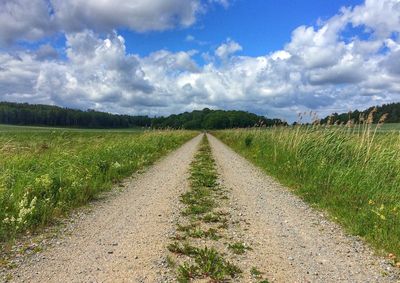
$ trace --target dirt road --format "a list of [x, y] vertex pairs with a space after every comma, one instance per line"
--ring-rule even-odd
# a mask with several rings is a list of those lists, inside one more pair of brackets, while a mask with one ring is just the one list
[[399, 278], [390, 272], [394, 268], [384, 263], [382, 259], [373, 256], [373, 252], [361, 242], [353, 237], [346, 236], [338, 226], [332, 223], [276, 182], [225, 145], [215, 138], [209, 135], [209, 139], [221, 176], [224, 186], [231, 189], [234, 200], [233, 204], [241, 210], [242, 220], [249, 223], [247, 233], [248, 241], [253, 243], [252, 257], [256, 259], [254, 263], [267, 273], [268, 281], [285, 282], [398, 282]]
[[[124, 191], [94, 205], [92, 211], [76, 223], [72, 232], [68, 235], [62, 235], [58, 245], [52, 246], [41, 253], [32, 257], [12, 271], [13, 282], [170, 282], [171, 276], [165, 266], [166, 247], [169, 242], [168, 236], [174, 228], [174, 219], [179, 211], [176, 207], [179, 202], [179, 196], [188, 189], [188, 168], [202, 136], [198, 136], [150, 168], [144, 173], [133, 179]], [[231, 190], [231, 206], [237, 220], [245, 223], [243, 231], [246, 242], [251, 243], [252, 249], [247, 257], [252, 259], [245, 265], [256, 266], [263, 271], [270, 282], [399, 282], [392, 268], [381, 258], [376, 257], [361, 241], [345, 235], [339, 227], [311, 208], [302, 201], [212, 136], [208, 136], [221, 176], [222, 185]]]
[[70, 236], [60, 239], [60, 244], [45, 251], [15, 270], [13, 276], [13, 281], [18, 282], [164, 282], [162, 273], [167, 271], [162, 267], [168, 237], [167, 233], [174, 225], [170, 220], [179, 196], [187, 187], [187, 171], [201, 137], [198, 136], [150, 168], [143, 174], [134, 179], [125, 191], [100, 204], [95, 205], [94, 210], [78, 223]]

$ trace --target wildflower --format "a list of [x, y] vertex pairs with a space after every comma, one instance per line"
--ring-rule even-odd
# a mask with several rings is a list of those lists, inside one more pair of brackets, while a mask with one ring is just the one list
[[46, 190], [50, 189], [53, 183], [53, 182], [49, 174], [45, 174], [35, 179], [35, 183], [39, 186], [46, 189]]
[[113, 168], [117, 169], [121, 167], [121, 164], [120, 163], [116, 161], [117, 162], [113, 163]]
[[375, 204], [376, 203], [372, 200], [369, 200], [368, 204], [371, 205]]

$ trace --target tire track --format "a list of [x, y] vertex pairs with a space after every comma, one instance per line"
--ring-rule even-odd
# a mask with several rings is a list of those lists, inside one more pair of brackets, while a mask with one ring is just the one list
[[48, 248], [43, 252], [32, 257], [20, 266], [12, 271], [12, 282], [165, 282], [164, 277], [167, 269], [163, 268], [165, 260], [164, 255], [165, 247], [168, 242], [168, 231], [172, 229], [174, 224], [170, 217], [176, 213], [175, 208], [180, 193], [187, 189], [187, 171], [201, 138], [199, 135], [151, 167], [144, 173], [133, 180], [123, 192], [93, 205], [92, 212], [79, 219], [70, 235], [62, 235], [59, 240], [59, 244]]
[[259, 266], [261, 270], [266, 271], [266, 277], [272, 282], [398, 282], [400, 275], [383, 259], [375, 256], [372, 250], [367, 247], [357, 238], [348, 236], [335, 224], [326, 219], [321, 213], [317, 212], [287, 190], [214, 137], [208, 134], [211, 146], [220, 172], [223, 185], [232, 190], [234, 202], [242, 213], [242, 220], [250, 224], [246, 232], [248, 241], [252, 243], [254, 251], [249, 253], [255, 260], [254, 265]]

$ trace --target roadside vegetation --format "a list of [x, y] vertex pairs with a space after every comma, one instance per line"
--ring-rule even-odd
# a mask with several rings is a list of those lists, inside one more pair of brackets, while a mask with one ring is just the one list
[[395, 265], [397, 260], [396, 255], [400, 257], [400, 134], [396, 131], [380, 132], [384, 116], [377, 124], [373, 124], [373, 112], [360, 124], [355, 125], [350, 122], [346, 125], [326, 125], [283, 127], [277, 127], [268, 129], [230, 130], [215, 132], [216, 136], [285, 185], [289, 186], [299, 195], [311, 204], [328, 211], [334, 220], [342, 224], [352, 234], [361, 236], [378, 249], [390, 253]]
[[72, 208], [82, 205], [93, 199], [101, 192], [108, 190], [117, 182], [150, 164], [168, 152], [178, 147], [191, 138], [195, 136], [196, 132], [180, 131], [120, 132], [43, 130], [39, 131], [7, 131], [3, 129], [0, 136], [0, 242], [9, 240], [19, 233], [28, 230], [33, 230], [51, 222], [55, 217], [62, 216]]

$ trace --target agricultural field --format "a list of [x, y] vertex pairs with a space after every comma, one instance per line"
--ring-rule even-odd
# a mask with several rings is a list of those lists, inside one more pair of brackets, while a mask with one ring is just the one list
[[195, 133], [187, 131], [151, 131], [127, 130], [123, 131], [105, 130], [83, 130], [33, 127], [0, 126], [0, 241], [7, 241], [18, 233], [30, 229], [43, 226], [56, 217], [63, 215], [72, 208], [86, 203], [92, 199], [99, 193], [110, 189], [115, 183], [137, 171], [151, 164], [162, 156], [194, 137]]
[[400, 254], [400, 136], [397, 125], [390, 124], [385, 126], [365, 125], [351, 129], [344, 127], [308, 127], [302, 126], [252, 130], [230, 130], [215, 132], [216, 136], [239, 153], [263, 169], [269, 174], [285, 185], [291, 188], [294, 192], [313, 205], [330, 213], [332, 219], [340, 223], [352, 234], [361, 236], [378, 249], [395, 254]]

